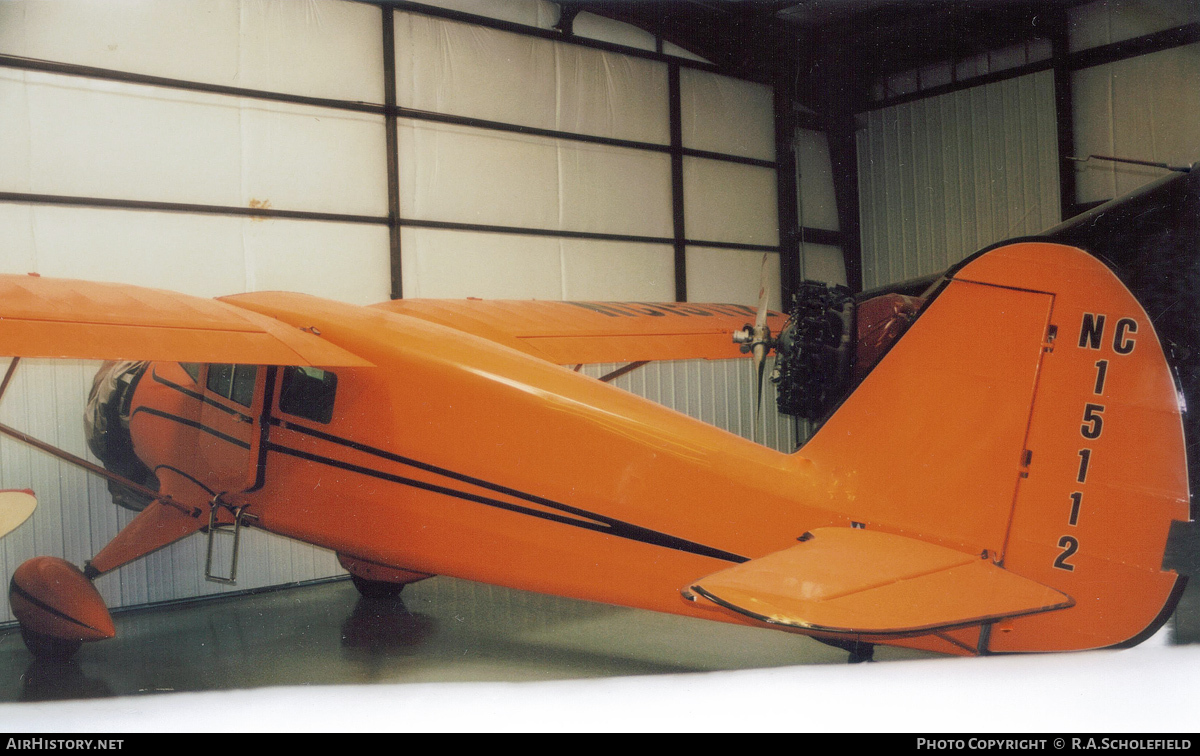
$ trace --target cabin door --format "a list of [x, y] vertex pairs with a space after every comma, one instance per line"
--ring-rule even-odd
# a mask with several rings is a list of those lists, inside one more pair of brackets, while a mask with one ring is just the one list
[[205, 470], [205, 483], [214, 493], [237, 493], [254, 488], [258, 485], [263, 412], [268, 376], [273, 374], [273, 368], [249, 365], [209, 364], [203, 377], [204, 399], [202, 407], [198, 450]]

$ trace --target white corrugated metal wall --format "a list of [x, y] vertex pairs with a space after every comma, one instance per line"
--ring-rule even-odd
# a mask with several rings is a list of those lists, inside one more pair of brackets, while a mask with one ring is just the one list
[[[881, 107], [864, 112], [858, 143], [863, 285], [865, 289], [939, 272], [990, 243], [1047, 229], [1061, 220], [1053, 70], [1049, 70], [1049, 42], [1037, 41], [1024, 45], [897, 76], [878, 85]], [[1200, 159], [1200, 45], [1192, 44], [1071, 70], [1071, 117], [1074, 127], [1074, 156], [1097, 154], [1186, 165]], [[1200, 21], [1200, 5], [1188, 0], [1102, 0], [1071, 9], [1068, 22], [1070, 58], [1103, 46]], [[1120, 196], [1163, 175], [1163, 170], [1093, 161], [1075, 166], [1076, 194], [1069, 201], [1083, 205]], [[1045, 60], [1044, 70], [970, 87], [970, 78], [1034, 64]], [[922, 98], [918, 94], [927, 80], [933, 89], [951, 82], [951, 69], [966, 88]], [[902, 95], [902, 102], [888, 106], [885, 95]]]
[[858, 140], [864, 290], [938, 272], [989, 244], [1013, 236], [1037, 232], [1059, 222], [1057, 130], [1055, 123], [1053, 73], [1047, 71], [868, 112]]
[[[298, 220], [132, 208], [104, 208], [8, 198], [0, 204], [0, 271], [146, 284], [203, 296], [262, 289], [297, 290], [361, 304], [388, 298], [389, 248], [387, 214], [385, 118], [380, 114], [0, 66], [0, 193], [304, 211], [367, 218]], [[404, 295], [674, 300], [670, 243], [537, 236], [424, 226], [420, 223], [497, 224], [654, 237], [671, 237], [670, 169], [664, 153], [404, 118], [398, 121], [401, 216], [416, 223], [402, 228]], [[381, 103], [384, 73], [380, 7], [341, 0], [191, 0], [106, 3], [10, 0], [0, 4], [0, 54], [344, 102]], [[667, 140], [666, 63], [413, 13], [394, 11], [399, 106], [663, 145]], [[772, 97], [767, 87], [684, 67], [680, 79], [684, 147], [749, 158], [750, 163], [688, 156], [683, 166], [687, 249], [689, 300], [756, 303], [762, 252], [735, 247], [778, 244], [774, 160]], [[31, 521], [0, 542], [0, 568], [6, 578], [27, 557], [55, 554], [81, 565], [132, 518], [111, 504], [103, 483], [32, 450], [0, 440], [0, 486], [35, 488], [42, 504]], [[188, 538], [96, 581], [109, 606], [119, 607], [318, 578], [341, 573], [331, 553], [251, 530], [244, 536], [237, 589], [203, 580], [204, 538]], [[616, 383], [749, 438], [755, 437], [751, 368], [743, 362], [650, 364]], [[96, 363], [28, 361], [0, 408], [0, 419], [84, 455], [81, 415]], [[546, 30], [557, 20], [557, 6], [540, 0], [441, 0], [440, 5]], [[582, 13], [574, 19], [576, 35], [652, 51], [658, 43], [644, 31]], [[784, 450], [792, 447], [791, 420], [777, 416], [769, 390], [759, 439]], [[771, 254], [769, 272], [778, 308], [778, 255]], [[664, 42], [665, 53], [695, 58]], [[615, 366], [588, 366], [596, 376]]]

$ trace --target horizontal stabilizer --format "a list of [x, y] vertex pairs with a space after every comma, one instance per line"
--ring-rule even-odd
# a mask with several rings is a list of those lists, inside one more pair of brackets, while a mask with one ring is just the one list
[[690, 591], [728, 609], [768, 623], [812, 631], [873, 636], [898, 636], [913, 635], [1073, 606], [1073, 599], [1055, 590], [1002, 569], [983, 558], [903, 536], [852, 528], [821, 528], [813, 531], [811, 537], [795, 546], [715, 573], [690, 586]]
[[266, 316], [224, 302], [130, 285], [0, 274], [0, 355], [14, 357], [38, 357], [115, 360], [119, 359], [198, 362], [366, 367], [370, 363], [316, 336]]

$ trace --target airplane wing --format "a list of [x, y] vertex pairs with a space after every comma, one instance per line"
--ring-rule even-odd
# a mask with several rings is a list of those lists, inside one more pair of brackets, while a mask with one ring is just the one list
[[0, 275], [0, 353], [5, 356], [92, 359], [122, 359], [320, 366], [371, 366], [368, 362], [318, 337], [271, 318], [224, 302], [129, 285], [46, 278], [33, 275]]
[[[509, 346], [559, 364], [691, 359], [725, 359], [745, 356], [731, 338], [732, 333], [755, 321], [756, 309], [747, 306], [728, 304], [480, 300], [433, 300], [409, 299], [381, 303], [375, 307], [447, 326]], [[772, 333], [781, 331], [785, 317], [774, 311], [767, 317]]]
[[741, 564], [701, 579], [688, 590], [732, 611], [772, 624], [813, 631], [868, 636], [900, 636], [921, 634], [1073, 606], [1074, 600], [1058, 591], [1012, 573], [983, 558], [904, 536], [851, 528], [821, 528], [812, 531], [811, 537], [795, 546]]

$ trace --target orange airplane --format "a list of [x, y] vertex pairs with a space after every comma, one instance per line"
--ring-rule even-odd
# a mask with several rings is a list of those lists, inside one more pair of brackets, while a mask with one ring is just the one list
[[[918, 298], [892, 293], [805, 320], [734, 305], [403, 300], [362, 307], [291, 293], [253, 293], [206, 300], [130, 286], [15, 276], [0, 276], [0, 352], [21, 356], [140, 361], [102, 367], [91, 441], [122, 501], [140, 500], [141, 513], [81, 569], [55, 557], [32, 558], [13, 574], [9, 600], [34, 655], [69, 656], [82, 642], [114, 636], [114, 623], [90, 580], [198, 531], [218, 529], [259, 528], [333, 550], [364, 594], [396, 594], [404, 584], [435, 575], [810, 635], [864, 656], [877, 642], [963, 655], [1091, 649], [1138, 642], [1165, 622], [1186, 580], [1167, 556], [1189, 524], [1190, 493], [1181, 397], [1154, 323], [1129, 289], [1100, 260], [1074, 246], [1035, 240], [998, 245], [951, 269]], [[850, 375], [814, 436], [795, 453], [779, 453], [573, 371], [578, 363], [738, 357], [742, 347], [759, 360], [773, 347], [789, 372]], [[10, 530], [33, 508], [30, 492], [10, 492], [0, 526]], [[836, 347], [849, 310], [857, 310], [853, 366]], [[805, 323], [833, 334], [827, 361]], [[5, 425], [0, 431], [71, 458]]]

